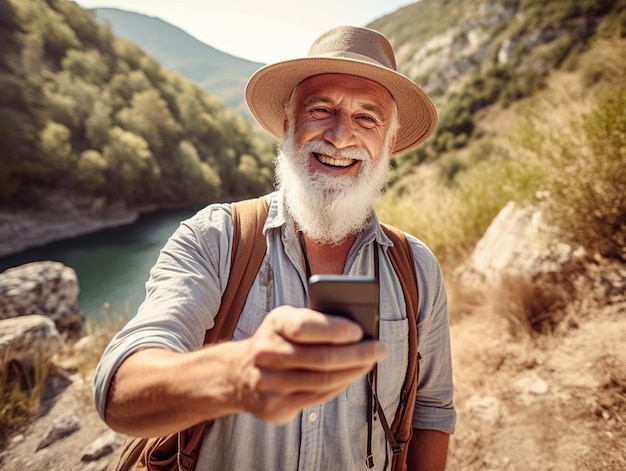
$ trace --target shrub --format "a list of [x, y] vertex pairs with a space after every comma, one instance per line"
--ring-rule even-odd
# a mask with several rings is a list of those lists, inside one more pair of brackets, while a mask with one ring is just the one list
[[[377, 201], [377, 210], [381, 220], [395, 225], [417, 236], [429, 246], [442, 263], [452, 267], [471, 250], [499, 211], [510, 201], [525, 202], [533, 198], [543, 179], [541, 168], [537, 168], [534, 162], [509, 158], [503, 149], [493, 146], [490, 150], [493, 154], [457, 173], [452, 181], [446, 182], [446, 178], [437, 178], [438, 169], [435, 165], [423, 166], [420, 173], [404, 179]], [[446, 165], [441, 171], [445, 175], [448, 170]]]
[[626, 258], [626, 117], [623, 111], [626, 106], [626, 90], [615, 85], [607, 89], [594, 93], [586, 101], [578, 92], [566, 91], [538, 104], [519, 131], [516, 138], [518, 149], [527, 158], [543, 164], [548, 176], [545, 188], [551, 195], [546, 215], [547, 219], [559, 229], [561, 239], [574, 245], [580, 245], [609, 258]]

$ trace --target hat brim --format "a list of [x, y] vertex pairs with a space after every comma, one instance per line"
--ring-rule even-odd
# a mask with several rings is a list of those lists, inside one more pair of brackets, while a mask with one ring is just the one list
[[377, 82], [388, 90], [397, 104], [400, 127], [392, 155], [396, 155], [409, 150], [426, 141], [435, 131], [438, 119], [435, 105], [428, 96], [420, 87], [403, 75], [385, 67], [350, 58], [316, 57], [310, 57], [280, 62], [263, 67], [253, 74], [246, 87], [245, 98], [248, 106], [254, 118], [269, 134], [278, 139], [282, 139], [284, 132], [285, 105], [295, 87], [306, 78], [323, 74], [344, 74], [362, 77]]

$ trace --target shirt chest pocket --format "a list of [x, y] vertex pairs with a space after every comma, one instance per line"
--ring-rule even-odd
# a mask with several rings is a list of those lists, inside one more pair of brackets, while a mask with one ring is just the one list
[[[379, 339], [387, 347], [388, 355], [378, 366], [377, 394], [383, 408], [387, 408], [397, 403], [405, 378], [408, 365], [408, 318], [398, 320], [381, 320], [379, 326]], [[367, 395], [366, 378], [363, 378], [347, 386], [347, 399], [354, 406], [365, 407], [367, 403]]]
[[[233, 340], [240, 340], [248, 338], [257, 330], [269, 311], [268, 302], [268, 291], [264, 287], [260, 287], [255, 283], [251, 289], [241, 314], [238, 320], [233, 336]], [[237, 313], [228, 313], [231, 315], [237, 315]]]

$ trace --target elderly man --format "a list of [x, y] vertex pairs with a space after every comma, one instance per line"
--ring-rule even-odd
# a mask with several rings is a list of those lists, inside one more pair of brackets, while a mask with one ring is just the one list
[[[246, 102], [259, 125], [283, 142], [276, 161], [277, 191], [265, 196], [269, 210], [263, 230], [267, 251], [239, 318], [233, 339], [202, 348], [205, 331], [211, 329], [229, 276], [232, 224], [230, 204], [211, 204], [182, 225], [167, 243], [151, 273], [145, 301], [129, 324], [114, 338], [101, 359], [95, 378], [95, 402], [102, 417], [111, 427], [131, 436], [163, 436], [214, 419], [210, 430], [204, 435], [195, 470], [334, 470], [383, 469], [388, 465], [389, 445], [383, 428], [376, 423], [368, 439], [366, 375], [378, 363], [377, 396], [386, 417], [393, 418], [406, 372], [409, 344], [406, 309], [402, 289], [385, 251], [391, 243], [374, 214], [372, 202], [386, 187], [390, 157], [423, 143], [436, 128], [437, 115], [431, 100], [416, 84], [396, 71], [394, 52], [386, 38], [373, 30], [356, 27], [337, 27], [317, 38], [307, 57], [265, 66], [252, 76], [246, 90]], [[454, 430], [455, 418], [446, 296], [440, 268], [432, 253], [417, 239], [407, 234], [413, 254], [418, 282], [419, 379], [412, 424], [413, 430], [407, 461], [408, 469], [444, 470], [449, 436]], [[375, 258], [380, 258], [380, 316], [378, 340], [362, 340], [362, 329], [352, 321], [307, 309], [307, 280], [313, 274], [372, 275]]]

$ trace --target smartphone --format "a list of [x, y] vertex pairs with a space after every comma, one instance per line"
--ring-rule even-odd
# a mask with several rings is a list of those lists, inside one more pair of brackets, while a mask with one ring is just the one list
[[376, 278], [364, 276], [332, 275], [314, 275], [309, 280], [309, 292], [310, 308], [326, 314], [342, 316], [351, 319], [360, 325], [364, 332], [364, 339], [378, 339], [379, 311], [379, 285]]

